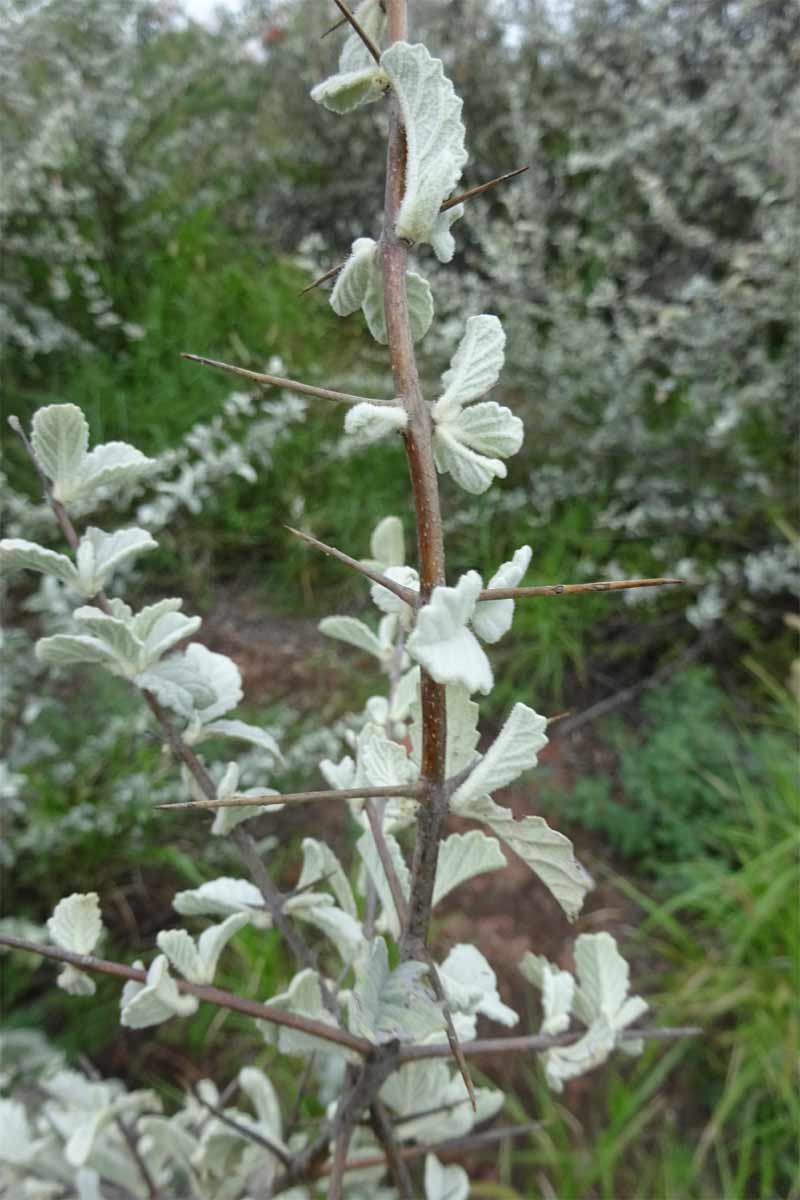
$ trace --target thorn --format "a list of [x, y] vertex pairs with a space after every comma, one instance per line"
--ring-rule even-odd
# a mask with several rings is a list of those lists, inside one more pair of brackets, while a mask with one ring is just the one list
[[324, 283], [339, 273], [345, 265], [345, 261], [331, 268], [315, 280], [300, 291], [298, 295], [303, 295]]
[[309, 395], [332, 401], [354, 405], [365, 402], [379, 406], [390, 403], [382, 399], [377, 399], [340, 392], [307, 384], [290, 379], [256, 372], [220, 361], [186, 352], [182, 352], [181, 357], [187, 360], [228, 372], [259, 384], [282, 388], [305, 395]]
[[470, 189], [465, 192], [442, 203], [439, 212], [443, 212], [463, 202], [473, 198], [500, 184], [528, 171], [530, 167], [526, 165], [504, 174]]
[[324, 39], [347, 23], [347, 19], [343, 17], [321, 35], [320, 40]]
[[417, 592], [367, 567], [362, 563], [334, 547], [327, 545], [309, 534], [296, 529], [287, 525], [286, 529], [295, 536], [312, 546], [355, 570], [362, 575], [392, 592], [413, 608], [417, 606], [419, 597]]
[[360, 38], [375, 61], [380, 64], [381, 51], [367, 32], [361, 26], [343, 0], [334, 0], [334, 1], [344, 17], [345, 21], [349, 23]]

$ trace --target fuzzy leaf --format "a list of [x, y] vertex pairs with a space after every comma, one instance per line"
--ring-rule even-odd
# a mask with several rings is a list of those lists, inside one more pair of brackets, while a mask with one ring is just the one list
[[100, 664], [112, 670], [119, 664], [116, 655], [105, 643], [97, 638], [83, 635], [54, 635], [40, 640], [35, 645], [35, 656], [42, 662], [55, 667], [61, 667], [84, 663]]
[[450, 194], [458, 181], [468, 156], [464, 144], [465, 129], [461, 120], [462, 102], [444, 73], [442, 62], [432, 57], [424, 46], [397, 42], [382, 54], [381, 64], [387, 74], [398, 99], [406, 131], [407, 154], [405, 176], [405, 192], [396, 223], [397, 234], [413, 242], [430, 241], [436, 229], [441, 205]]
[[265, 912], [263, 899], [256, 886], [247, 880], [223, 877], [204, 883], [197, 888], [176, 893], [172, 904], [176, 911], [186, 916], [203, 915], [221, 915], [226, 917], [234, 913], [247, 913], [251, 922], [255, 927], [266, 928], [270, 925], [269, 915]]
[[542, 817], [528, 816], [516, 821], [510, 811], [496, 804], [486, 796], [454, 809], [461, 814], [483, 822], [523, 860], [553, 894], [571, 921], [580, 911], [586, 894], [593, 885], [592, 879], [576, 859], [571, 842], [563, 835], [551, 829]]
[[271, 1138], [281, 1141], [283, 1134], [283, 1123], [279, 1099], [272, 1084], [264, 1072], [256, 1068], [247, 1066], [241, 1069], [238, 1075], [238, 1081], [241, 1088], [247, 1095], [255, 1108], [260, 1125]]
[[628, 997], [629, 983], [629, 965], [619, 952], [614, 938], [605, 931], [595, 934], [583, 934], [577, 938], [574, 951], [578, 984], [573, 1004], [575, 1015], [587, 1025], [591, 1025], [601, 1017], [607, 1020], [615, 1030], [624, 1028], [644, 1012], [648, 1006], [641, 997]]
[[148, 472], [155, 464], [135, 448], [123, 442], [111, 442], [94, 447], [87, 455], [83, 464], [83, 478], [80, 497], [90, 494], [100, 487], [119, 486], [132, 483]]
[[57, 978], [57, 985], [63, 990], [72, 995], [86, 997], [96, 994], [96, 984], [90, 976], [71, 965], [67, 963], [62, 969]]
[[340, 114], [346, 114], [357, 108], [380, 99], [388, 85], [388, 76], [373, 62], [373, 65], [356, 71], [336, 74], [316, 85], [311, 91], [311, 98], [331, 111]]
[[228, 656], [210, 651], [207, 647], [199, 643], [191, 643], [183, 653], [183, 659], [187, 666], [194, 671], [197, 677], [214, 695], [214, 701], [209, 704], [197, 705], [203, 710], [197, 714], [203, 724], [215, 721], [238, 705], [243, 695], [241, 676], [238, 666]]
[[453, 258], [455, 251], [455, 240], [451, 231], [452, 225], [464, 215], [464, 204], [458, 204], [440, 213], [437, 217], [428, 240], [437, 258], [443, 263], [449, 263]]
[[159, 949], [166, 955], [173, 967], [189, 981], [198, 984], [212, 984], [220, 955], [231, 938], [250, 921], [248, 913], [235, 913], [220, 924], [210, 926], [200, 936], [196, 943], [185, 930], [169, 930], [159, 932], [156, 939]]
[[540, 752], [548, 741], [546, 734], [547, 720], [526, 705], [517, 702], [513, 708], [501, 731], [481, 761], [454, 793], [451, 802], [453, 809], [464, 815], [470, 815], [470, 806], [472, 802], [514, 781], [522, 772], [535, 766]]
[[389, 967], [388, 951], [383, 938], [374, 938], [366, 953], [356, 964], [356, 983], [350, 997], [349, 1006], [350, 1027], [352, 1032], [380, 1043], [397, 1039], [405, 1041], [423, 1038], [442, 1028], [444, 1024], [442, 1013], [420, 980], [429, 971], [426, 964], [410, 961], [403, 963], [392, 972]]
[[[362, 860], [380, 898], [388, 930], [395, 938], [400, 935], [400, 923], [390, 888], [371, 829], [367, 830], [356, 843], [356, 849]], [[389, 833], [384, 832], [384, 838], [402, 892], [407, 901], [409, 896], [411, 876], [400, 846], [396, 839]]]
[[371, 238], [360, 238], [353, 242], [351, 253], [344, 266], [337, 276], [335, 285], [330, 295], [330, 305], [339, 316], [350, 315], [362, 306], [375, 268], [375, 258], [377, 243]]
[[424, 1184], [425, 1188], [425, 1200], [467, 1200], [470, 1188], [468, 1175], [464, 1168], [457, 1165], [445, 1166], [432, 1154], [427, 1154], [425, 1160]]
[[350, 884], [337, 857], [326, 843], [312, 838], [304, 838], [302, 845], [303, 857], [303, 867], [296, 886], [298, 891], [318, 882], [324, 883], [331, 888], [342, 909], [353, 917], [357, 916], [357, 909]]
[[77, 569], [69, 557], [45, 548], [23, 539], [3, 539], [0, 543], [0, 568], [5, 572], [27, 569], [58, 578], [75, 590], [80, 590], [80, 583]]
[[397, 516], [387, 516], [380, 521], [373, 531], [370, 543], [370, 549], [373, 559], [384, 568], [404, 565], [405, 559], [404, 535], [402, 522]]
[[[471, 623], [474, 630], [483, 641], [492, 644], [498, 641], [511, 627], [514, 611], [514, 600], [506, 600], [482, 601], [477, 604]], [[529, 566], [532, 552], [530, 547], [526, 545], [516, 551], [512, 560], [503, 564], [487, 584], [487, 589], [517, 587]]]
[[364, 402], [352, 406], [347, 413], [344, 424], [345, 432], [352, 436], [356, 445], [367, 446], [392, 433], [405, 431], [408, 423], [408, 414], [402, 407], [390, 405], [376, 405]]
[[[286, 992], [269, 998], [268, 1002], [271, 1006], [307, 1017], [331, 1026], [336, 1024], [333, 1018], [323, 1005], [318, 973], [308, 967], [295, 975]], [[290, 1055], [302, 1055], [323, 1051], [328, 1054], [337, 1052], [334, 1044], [304, 1032], [262, 1021], [257, 1023], [262, 1035], [269, 1044], [276, 1045], [281, 1052]]]
[[88, 894], [73, 894], [59, 902], [47, 924], [51, 939], [59, 946], [76, 954], [87, 955], [91, 954], [97, 944], [103, 930], [98, 894], [93, 892]]
[[335, 946], [344, 963], [351, 963], [363, 947], [364, 937], [360, 920], [332, 904], [329, 897], [325, 897], [328, 903], [312, 904], [303, 903], [307, 897], [298, 897], [298, 906], [291, 900], [285, 904], [285, 911], [320, 930]]
[[493, 315], [484, 314], [468, 318], [464, 335], [442, 380], [444, 391], [433, 407], [432, 415], [436, 422], [445, 422], [454, 418], [464, 406], [486, 394], [497, 382], [504, 363], [505, 334], [498, 318]]
[[371, 629], [358, 619], [344, 616], [325, 617], [318, 625], [320, 632], [327, 636], [347, 643], [372, 655], [381, 661], [384, 656], [384, 647]]
[[[414, 609], [403, 599], [379, 583], [373, 583], [370, 592], [372, 600], [383, 613], [397, 617], [406, 629], [413, 623], [414, 615]], [[414, 568], [406, 566], [387, 567], [384, 573], [387, 578], [415, 591], [419, 591], [419, 579], [418, 574]]]
[[[517, 1014], [502, 1002], [498, 993], [496, 976], [488, 962], [476, 947], [466, 944], [460, 944], [453, 947], [440, 968], [440, 973], [445, 990], [450, 998], [452, 989], [456, 993], [460, 990], [473, 990], [477, 992], [477, 1003], [461, 1011], [480, 1013], [508, 1027], [516, 1025], [519, 1019]], [[454, 1007], [459, 1007], [453, 998]]]
[[181, 994], [175, 981], [169, 974], [167, 959], [163, 954], [156, 957], [148, 970], [145, 984], [132, 981], [127, 982], [122, 990], [120, 1023], [128, 1028], [142, 1028], [161, 1023], [174, 1016], [187, 1016], [195, 1013], [200, 1003], [194, 996]]
[[550, 1035], [556, 1035], [566, 1031], [569, 1026], [575, 988], [575, 978], [568, 972], [560, 969], [549, 962], [546, 958], [527, 952], [519, 964], [521, 974], [540, 989], [544, 1017], [540, 1032]]
[[76, 556], [82, 594], [89, 598], [103, 590], [114, 572], [124, 563], [146, 551], [157, 547], [157, 543], [146, 530], [135, 527], [120, 530], [110, 534], [92, 526], [87, 528], [79, 544]]
[[52, 483], [54, 498], [66, 504], [82, 491], [83, 467], [88, 448], [89, 432], [88, 424], [81, 410], [73, 404], [47, 406], [38, 410], [33, 417], [31, 442], [37, 461]]
[[480, 874], [506, 867], [506, 861], [497, 839], [488, 837], [477, 829], [463, 834], [452, 834], [441, 843], [439, 854], [433, 900], [433, 906], [437, 905], [442, 899], [463, 882]]
[[[411, 270], [406, 275], [406, 282], [410, 327], [413, 341], [418, 342], [424, 337], [431, 325], [434, 313], [434, 303], [430, 286], [426, 279]], [[367, 325], [374, 339], [384, 345], [388, 344], [388, 334], [386, 325], [383, 276], [377, 263], [374, 262], [362, 306]]]
[[275, 739], [270, 733], [257, 727], [239, 720], [226, 719], [214, 721], [202, 728], [202, 738], [209, 736], [224, 736], [254, 745], [274, 755], [277, 760], [283, 762], [283, 757]]
[[472, 571], [462, 576], [455, 587], [435, 587], [430, 602], [418, 612], [417, 624], [407, 643], [408, 652], [437, 682], [447, 684], [463, 684], [470, 693], [479, 690], [485, 694], [491, 690], [493, 679], [490, 665], [484, 652], [467, 625], [472, 616], [478, 595], [482, 588], [482, 581], [477, 572]]
[[479, 454], [504, 458], [516, 453], [521, 447], [524, 435], [523, 422], [507, 408], [492, 401], [484, 401], [461, 411], [453, 422], [445, 422], [444, 429], [464, 447], [469, 448]]
[[459, 440], [454, 426], [437, 425], [434, 429], [433, 448], [436, 467], [440, 473], [449, 473], [455, 482], [466, 491], [474, 495], [482, 494], [489, 488], [495, 478], [505, 478], [508, 470], [500, 459], [486, 457], [470, 449]]

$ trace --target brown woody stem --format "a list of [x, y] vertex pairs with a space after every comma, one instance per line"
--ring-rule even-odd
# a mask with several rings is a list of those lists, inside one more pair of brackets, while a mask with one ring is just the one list
[[[210, 985], [198, 985], [175, 978], [179, 990], [211, 1004], [297, 1031], [331, 1042], [362, 1055], [371, 1055], [375, 1049], [372, 1043], [337, 1027], [270, 1006], [246, 999]], [[69, 964], [83, 971], [110, 975], [123, 980], [145, 983], [147, 971], [87, 955], [81, 955], [57, 947], [35, 943], [24, 939], [0, 933], [0, 945]]]

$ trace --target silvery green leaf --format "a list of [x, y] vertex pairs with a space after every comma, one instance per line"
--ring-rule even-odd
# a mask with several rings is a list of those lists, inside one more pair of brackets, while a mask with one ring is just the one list
[[444, 390], [433, 406], [432, 414], [435, 422], [446, 422], [454, 419], [464, 406], [486, 394], [496, 383], [504, 364], [505, 333], [499, 320], [495, 315], [484, 314], [468, 318], [464, 335], [442, 380]]
[[[477, 948], [468, 944], [459, 944], [453, 947], [440, 968], [440, 976], [449, 999], [453, 993], [453, 1005], [463, 1011], [482, 1014], [508, 1027], [516, 1025], [519, 1019], [517, 1014], [500, 1000], [495, 972]], [[469, 1006], [455, 1002], [458, 993], [477, 992], [477, 1002]]]
[[115, 662], [115, 669], [130, 678], [148, 665], [143, 660], [143, 650], [141, 642], [133, 633], [130, 619], [123, 619], [110, 615], [92, 606], [82, 606], [74, 611], [73, 617], [88, 629], [92, 635], [107, 647]]
[[[409, 628], [413, 621], [415, 613], [411, 605], [395, 593], [377, 582], [371, 585], [371, 598], [376, 605], [384, 614], [397, 616], [404, 627]], [[408, 566], [386, 567], [383, 574], [392, 581], [415, 591], [419, 591], [419, 577], [417, 571], [413, 568]]]
[[157, 547], [157, 543], [146, 530], [135, 527], [120, 530], [110, 534], [95, 527], [88, 527], [80, 541], [77, 551], [78, 572], [82, 591], [85, 596], [92, 597], [104, 588], [114, 572], [124, 563], [144, 552]]
[[352, 1032], [380, 1043], [397, 1039], [405, 1041], [423, 1038], [445, 1027], [441, 1011], [422, 982], [429, 969], [425, 963], [407, 961], [391, 972], [386, 944], [382, 938], [374, 938], [355, 965], [356, 982], [349, 999], [349, 1023]]
[[[382, 39], [386, 24], [385, 4], [378, 0], [363, 0], [352, 10], [361, 29], [378, 45]], [[348, 25], [348, 31], [339, 58], [339, 70], [343, 73], [356, 70], [374, 64], [374, 60], [361, 37]]]
[[373, 62], [372, 66], [342, 74], [338, 73], [321, 82], [312, 89], [310, 95], [315, 102], [338, 114], [345, 114], [357, 108], [380, 99], [388, 86], [388, 76]]
[[[308, 968], [299, 972], [292, 980], [287, 991], [267, 999], [270, 1006], [304, 1016], [334, 1027], [336, 1023], [323, 1004], [318, 973]], [[261, 1020], [258, 1025], [262, 1035], [269, 1044], [276, 1045], [281, 1052], [290, 1055], [302, 1055], [323, 1051], [329, 1054], [335, 1052], [334, 1044], [313, 1035]]]
[[58, 902], [47, 924], [48, 930], [52, 941], [62, 948], [77, 954], [87, 955], [92, 953], [103, 931], [98, 894], [93, 892], [88, 894], [73, 894]]
[[214, 721], [202, 727], [201, 734], [195, 741], [199, 741], [208, 736], [223, 736], [242, 741], [256, 746], [274, 755], [277, 760], [283, 761], [283, 757], [274, 736], [262, 729], [237, 719], [226, 719]]
[[[475, 1088], [477, 1113], [473, 1111], [461, 1074], [452, 1074], [450, 1067], [441, 1061], [408, 1063], [392, 1074], [381, 1089], [380, 1096], [396, 1115], [403, 1118], [403, 1137], [430, 1143], [466, 1135], [478, 1124], [489, 1119], [499, 1111], [505, 1101], [502, 1092], [486, 1088]], [[437, 1105], [448, 1106], [444, 1111], [409, 1120], [412, 1115], [431, 1106], [423, 1098], [435, 1095]]]
[[472, 802], [514, 781], [520, 774], [536, 765], [539, 753], [548, 743], [546, 734], [547, 720], [525, 704], [516, 703], [500, 732], [483, 758], [454, 793], [451, 802], [453, 809], [463, 815], [471, 815], [470, 806]]
[[575, 982], [573, 976], [565, 971], [552, 969], [548, 966], [543, 970], [542, 991], [542, 1000], [544, 1015], [541, 1031], [546, 1034], [555, 1035], [562, 1033], [568, 1029], [574, 994]]
[[468, 690], [460, 685], [450, 685], [446, 690], [447, 710], [447, 746], [446, 773], [448, 778], [453, 778], [476, 761], [479, 756], [477, 750], [479, 735], [477, 724], [479, 715], [479, 706], [471, 700]]
[[38, 463], [52, 483], [55, 499], [67, 504], [81, 491], [83, 479], [83, 468], [88, 448], [89, 428], [82, 411], [76, 405], [65, 404], [48, 406], [38, 410], [33, 417], [31, 442]]
[[[419, 342], [428, 331], [433, 320], [434, 306], [432, 292], [428, 281], [414, 271], [406, 271], [406, 281], [409, 321], [413, 342]], [[388, 334], [386, 325], [383, 276], [377, 263], [374, 263], [362, 305], [364, 316], [371, 334], [375, 340], [384, 345], [388, 344]]]
[[[361, 858], [381, 901], [388, 929], [392, 936], [398, 937], [400, 933], [400, 923], [391, 892], [372, 832], [369, 828], [359, 839], [356, 845], [356, 849]], [[403, 895], [408, 899], [410, 892], [410, 873], [399, 844], [391, 833], [384, 832], [384, 839]]]
[[384, 656], [384, 648], [375, 634], [361, 621], [355, 618], [343, 616], [326, 617], [320, 622], [318, 628], [325, 635], [347, 643], [372, 655], [381, 661]]
[[404, 431], [408, 423], [408, 414], [402, 407], [391, 405], [377, 405], [366, 402], [362, 402], [351, 407], [347, 412], [344, 423], [345, 432], [353, 437], [355, 444], [359, 446], [367, 446], [390, 434]]
[[172, 965], [188, 981], [198, 984], [212, 984], [220, 955], [231, 938], [250, 921], [248, 913], [235, 913], [220, 924], [210, 926], [200, 936], [196, 943], [185, 930], [168, 930], [159, 932], [156, 939], [158, 947], [167, 957]]
[[304, 838], [302, 845], [303, 859], [303, 867], [296, 886], [298, 890], [307, 889], [312, 883], [323, 882], [332, 889], [342, 910], [354, 917], [358, 915], [350, 884], [337, 857], [327, 844], [312, 838]]
[[372, 787], [397, 786], [416, 783], [419, 771], [402, 745], [388, 738], [380, 727], [370, 723], [359, 734], [357, 746], [357, 771], [355, 787], [366, 785]]
[[435, 230], [441, 205], [450, 194], [458, 181], [468, 156], [464, 144], [465, 129], [461, 120], [462, 102], [444, 73], [442, 62], [432, 57], [423, 45], [396, 42], [381, 56], [381, 64], [388, 76], [400, 106], [406, 131], [407, 154], [405, 176], [405, 192], [396, 223], [397, 234], [413, 242], [429, 241]]
[[78, 1200], [104, 1200], [100, 1187], [100, 1176], [93, 1168], [82, 1167], [77, 1171], [75, 1180]]
[[403, 674], [398, 682], [391, 700], [389, 711], [389, 719], [396, 722], [405, 721], [409, 715], [414, 704], [418, 702], [419, 691], [420, 669], [417, 665]]
[[577, 938], [574, 952], [578, 985], [573, 1004], [575, 1015], [589, 1026], [602, 1017], [616, 1030], [622, 1029], [640, 1016], [649, 1007], [641, 997], [628, 997], [629, 983], [629, 965], [619, 952], [614, 938], [605, 931], [595, 934], [583, 934]]
[[204, 724], [214, 721], [237, 706], [243, 697], [241, 675], [238, 667], [234, 661], [225, 655], [211, 651], [200, 643], [191, 643], [183, 653], [183, 660], [195, 673], [199, 681], [213, 693], [214, 699], [211, 703], [198, 704], [200, 721]]
[[[148, 632], [144, 638], [141, 656], [143, 670], [157, 661], [169, 650], [179, 642], [193, 635], [202, 624], [201, 617], [188, 617], [178, 612], [166, 612], [150, 625]], [[134, 618], [134, 628], [136, 628], [136, 618]]]
[[217, 695], [188, 660], [185, 652], [172, 655], [156, 663], [148, 670], [137, 674], [135, 682], [141, 687], [154, 693], [161, 704], [173, 710], [186, 719], [191, 720], [197, 710], [213, 703]]
[[452, 422], [446, 421], [443, 426], [463, 447], [467, 447], [480, 454], [505, 458], [516, 453], [521, 446], [524, 436], [523, 422], [507, 408], [494, 401], [484, 401], [462, 410]]
[[45, 1138], [35, 1138], [24, 1106], [16, 1100], [0, 1097], [0, 1161], [15, 1166], [24, 1167], [36, 1160], [45, 1142]]
[[454, 424], [434, 426], [433, 448], [436, 467], [440, 473], [449, 473], [455, 482], [466, 491], [474, 495], [482, 494], [489, 488], [495, 478], [506, 478], [507, 469], [501, 460], [476, 453], [461, 442]]
[[348, 789], [354, 786], [355, 773], [356, 769], [354, 761], [350, 756], [346, 756], [338, 764], [328, 759], [322, 760], [319, 765], [320, 771], [328, 785], [334, 789]]
[[55, 667], [68, 666], [83, 663], [99, 664], [111, 669], [118, 667], [119, 663], [117, 657], [111, 648], [98, 638], [81, 635], [54, 635], [40, 640], [35, 645], [35, 655], [41, 661]]
[[95, 994], [96, 990], [95, 982], [90, 976], [71, 965], [67, 964], [62, 969], [57, 978], [57, 985], [63, 990], [72, 995], [87, 997]]
[[248, 880], [221, 877], [204, 883], [195, 889], [185, 890], [176, 894], [173, 901], [173, 908], [183, 915], [221, 915], [226, 917], [234, 913], [248, 913], [251, 924], [259, 928], [269, 928], [270, 916], [265, 912], [263, 899], [257, 887]]
[[[492, 644], [498, 641], [511, 627], [514, 611], [514, 600], [509, 599], [482, 601], [477, 604], [471, 623], [474, 630], [483, 641]], [[516, 551], [511, 561], [504, 563], [486, 585], [488, 589], [517, 587], [529, 566], [532, 552], [530, 547], [526, 545]]]
[[405, 561], [404, 535], [402, 521], [397, 516], [387, 516], [381, 520], [374, 530], [371, 537], [370, 548], [373, 558], [384, 568], [404, 565]]
[[492, 671], [487, 657], [467, 625], [473, 614], [478, 595], [482, 588], [482, 581], [477, 572], [471, 571], [461, 577], [456, 587], [436, 587], [429, 603], [418, 612], [417, 623], [407, 642], [408, 652], [437, 682], [447, 684], [463, 684], [470, 693], [478, 690], [488, 694], [493, 684]]
[[27, 569], [58, 578], [75, 590], [80, 590], [80, 583], [77, 569], [72, 561], [65, 555], [55, 552], [23, 539], [14, 539], [0, 540], [0, 568], [5, 572]]
[[428, 1153], [425, 1159], [424, 1185], [425, 1189], [425, 1200], [467, 1200], [470, 1190], [469, 1177], [463, 1167], [457, 1165], [445, 1166], [432, 1154]]
[[121, 607], [115, 607], [115, 600], [111, 602], [114, 607], [113, 615], [119, 619], [129, 621], [133, 633], [140, 641], [145, 642], [152, 634], [154, 630], [165, 616], [178, 613], [184, 603], [182, 599], [173, 597], [163, 599], [142, 609], [135, 615], [127, 606]]
[[615, 1031], [606, 1019], [601, 1017], [591, 1026], [580, 1040], [569, 1045], [550, 1049], [544, 1054], [545, 1075], [549, 1085], [555, 1092], [562, 1092], [564, 1081], [578, 1077], [604, 1063], [613, 1051], [615, 1043]]
[[243, 1067], [238, 1074], [239, 1086], [248, 1096], [256, 1111], [260, 1125], [273, 1139], [282, 1140], [283, 1132], [283, 1124], [280, 1104], [273, 1085], [264, 1072], [254, 1067]]
[[464, 215], [464, 204], [459, 204], [439, 213], [436, 219], [428, 240], [437, 258], [443, 263], [447, 263], [451, 261], [455, 252], [455, 240], [452, 233], [452, 225]]
[[292, 900], [285, 905], [286, 912], [292, 912], [295, 917], [319, 929], [335, 946], [343, 962], [352, 963], [364, 944], [364, 936], [360, 920], [330, 903], [309, 905], [303, 905], [297, 908], [292, 908]]
[[151, 470], [155, 463], [125, 442], [112, 442], [95, 446], [86, 456], [83, 463], [80, 496], [90, 495], [100, 487], [117, 486], [133, 483]]
[[122, 992], [120, 1022], [124, 1027], [141, 1028], [161, 1023], [173, 1016], [189, 1016], [198, 1009], [198, 1000], [193, 996], [180, 994], [175, 980], [169, 975], [167, 959], [163, 954], [156, 957], [147, 972], [146, 983], [142, 984], [134, 981], [127, 982]]
[[563, 835], [551, 829], [542, 817], [528, 816], [516, 821], [511, 811], [494, 803], [487, 795], [453, 808], [461, 814], [482, 821], [521, 858], [547, 887], [564, 910], [570, 920], [574, 919], [580, 911], [586, 894], [593, 885], [592, 879], [576, 859], [571, 842]]
[[433, 906], [437, 905], [442, 899], [463, 882], [480, 874], [506, 867], [506, 861], [497, 839], [488, 837], [477, 829], [463, 834], [452, 834], [441, 843], [439, 853], [433, 899]]
[[351, 254], [337, 277], [335, 285], [330, 295], [330, 305], [339, 316], [350, 315], [362, 306], [372, 277], [375, 270], [375, 258], [377, 243], [371, 238], [359, 238], [353, 242]]

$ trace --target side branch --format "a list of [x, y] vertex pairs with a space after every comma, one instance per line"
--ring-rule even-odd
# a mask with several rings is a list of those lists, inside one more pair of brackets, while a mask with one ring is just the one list
[[614, 581], [599, 581], [575, 584], [557, 584], [528, 587], [518, 587], [486, 589], [479, 592], [478, 601], [490, 600], [519, 599], [533, 597], [547, 597], [663, 586], [678, 586], [686, 584], [684, 580], [675, 578], [649, 578], [641, 579]]
[[180, 355], [186, 360], [219, 369], [256, 383], [280, 388], [301, 394], [349, 405], [364, 403], [378, 406], [391, 405], [392, 401], [361, 396], [337, 391], [303, 383], [295, 380], [252, 371], [247, 369], [202, 356], [185, 352]]
[[169, 803], [155, 806], [159, 810], [169, 811], [196, 809], [212, 809], [242, 807], [278, 806], [286, 804], [299, 804], [317, 801], [327, 801], [378, 798], [413, 797], [419, 794], [422, 788], [417, 784], [410, 783], [406, 785], [311, 791], [285, 794], [266, 794], [262, 797], [233, 796], [228, 799]]
[[334, 558], [356, 571], [365, 577], [389, 590], [413, 608], [417, 607], [419, 603], [419, 594], [415, 591], [366, 566], [358, 560], [353, 558], [342, 551], [318, 540], [314, 536], [286, 525], [289, 532], [325, 554]]
[[[369, 1041], [351, 1034], [345, 1030], [268, 1005], [249, 1000], [210, 985], [199, 985], [175, 978], [179, 990], [211, 1004], [278, 1025], [284, 1026], [336, 1044], [365, 1056], [371, 1055], [375, 1048]], [[90, 956], [80, 955], [57, 947], [45, 945], [0, 933], [0, 944], [13, 949], [25, 951], [47, 958], [69, 964], [83, 971], [110, 975], [123, 980], [145, 983], [147, 974], [145, 970]]]
[[[463, 1043], [461, 1048], [465, 1056], [470, 1057], [508, 1053], [540, 1052], [556, 1047], [571, 1045], [585, 1035], [583, 1030], [559, 1035], [533, 1035], [484, 1039]], [[700, 1036], [704, 1031], [700, 1026], [648, 1028], [641, 1029], [629, 1028], [621, 1031], [619, 1035], [622, 1040], [677, 1040], [682, 1038]], [[399, 1062], [406, 1062], [449, 1057], [450, 1049], [445, 1043], [436, 1043], [404, 1046], [399, 1049]]]

